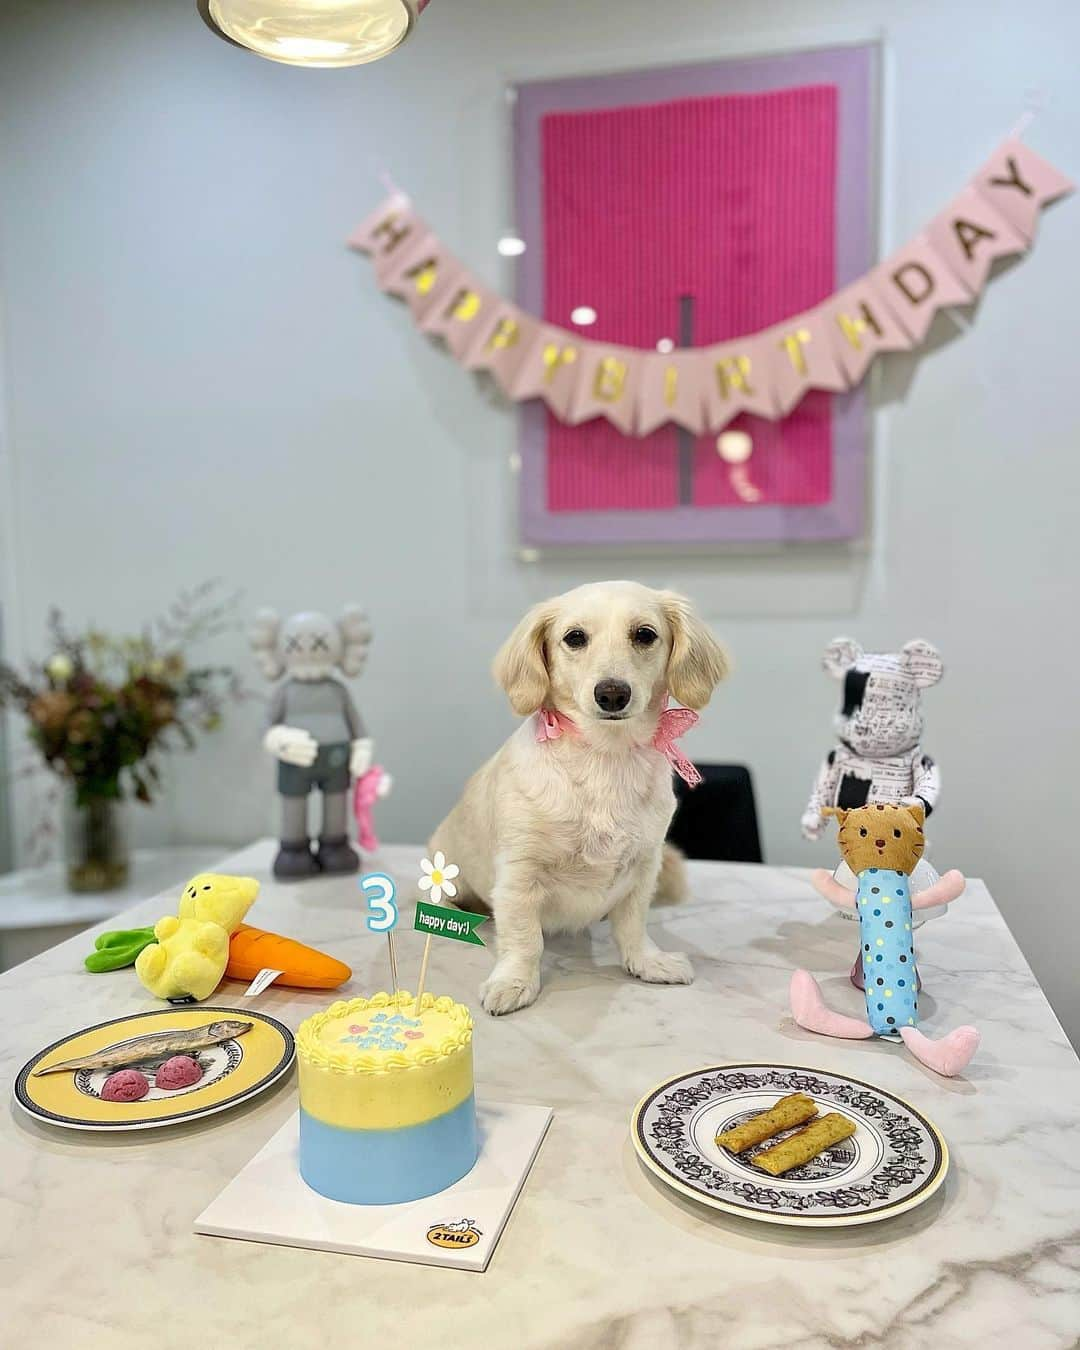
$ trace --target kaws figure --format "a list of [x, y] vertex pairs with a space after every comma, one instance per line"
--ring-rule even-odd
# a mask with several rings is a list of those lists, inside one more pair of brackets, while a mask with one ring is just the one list
[[[300, 878], [324, 873], [349, 873], [359, 869], [359, 857], [347, 840], [350, 775], [359, 780], [371, 767], [373, 746], [346, 686], [331, 673], [337, 668], [346, 676], [357, 676], [363, 668], [372, 631], [360, 607], [346, 606], [339, 623], [315, 611], [297, 613], [282, 623], [272, 610], [259, 611], [250, 639], [265, 673], [271, 680], [286, 675], [273, 692], [264, 748], [278, 760], [278, 790], [282, 800], [281, 845], [272, 869], [278, 878]], [[316, 788], [322, 793], [322, 827], [313, 853], [308, 828], [308, 795]]]
[[914, 955], [913, 918], [916, 910], [955, 901], [966, 887], [963, 875], [955, 870], [948, 872], [931, 887], [912, 898], [909, 877], [923, 854], [925, 813], [922, 805], [907, 806], [878, 803], [848, 810], [827, 808], [840, 822], [838, 841], [841, 853], [859, 882], [855, 896], [822, 868], [813, 874], [813, 885], [832, 904], [858, 912], [867, 1020], [835, 1013], [826, 1006], [819, 985], [806, 970], [797, 970], [791, 979], [790, 1005], [796, 1022], [807, 1030], [839, 1038], [900, 1037], [916, 1059], [941, 1075], [954, 1076], [969, 1063], [979, 1044], [979, 1033], [971, 1026], [961, 1026], [935, 1042], [918, 1030], [918, 977]]
[[857, 641], [844, 637], [833, 639], [823, 654], [823, 667], [833, 678], [844, 681], [843, 703], [834, 723], [838, 741], [821, 766], [801, 822], [804, 838], [817, 839], [821, 831], [826, 807], [855, 808], [870, 803], [921, 802], [928, 816], [936, 807], [940, 789], [940, 774], [934, 761], [923, 752], [919, 742], [924, 728], [920, 692], [941, 680], [944, 666], [935, 647], [921, 639], [909, 642], [897, 653], [864, 654]]

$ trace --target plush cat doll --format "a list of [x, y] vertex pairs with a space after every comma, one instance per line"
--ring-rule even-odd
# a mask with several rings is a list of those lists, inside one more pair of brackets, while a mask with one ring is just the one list
[[857, 911], [860, 929], [861, 959], [866, 1008], [866, 1021], [829, 1010], [816, 981], [805, 969], [794, 972], [789, 997], [795, 1022], [808, 1030], [839, 1038], [900, 1037], [917, 1060], [944, 1076], [956, 1075], [971, 1061], [980, 1040], [975, 1027], [960, 1026], [937, 1042], [918, 1031], [918, 979], [913, 942], [914, 911], [951, 902], [962, 894], [966, 881], [959, 871], [946, 872], [934, 885], [912, 897], [909, 878], [923, 854], [925, 813], [921, 804], [910, 806], [876, 803], [849, 810], [828, 808], [840, 821], [838, 843], [843, 857], [859, 881], [855, 895], [821, 868], [811, 878], [816, 889], [832, 904]]

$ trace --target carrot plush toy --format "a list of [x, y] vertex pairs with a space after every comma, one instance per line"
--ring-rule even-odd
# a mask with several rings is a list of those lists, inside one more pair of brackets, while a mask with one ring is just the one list
[[791, 980], [790, 1001], [796, 1023], [808, 1030], [840, 1038], [899, 1037], [918, 1060], [943, 1076], [955, 1076], [971, 1061], [980, 1040], [974, 1027], [961, 1026], [935, 1042], [918, 1030], [918, 979], [912, 933], [913, 910], [951, 903], [961, 895], [967, 883], [960, 872], [952, 870], [912, 899], [909, 879], [924, 850], [924, 807], [877, 803], [849, 810], [828, 808], [840, 821], [838, 840], [841, 853], [859, 882], [855, 895], [823, 869], [813, 873], [813, 886], [832, 904], [857, 911], [860, 927], [860, 946], [866, 1005], [866, 1020], [835, 1013], [826, 1006], [820, 987], [807, 970], [796, 971]]
[[255, 879], [205, 873], [193, 877], [186, 885], [175, 916], [164, 916], [154, 927], [104, 933], [97, 938], [94, 951], [84, 960], [92, 974], [134, 965], [140, 980], [150, 992], [171, 1002], [199, 1001], [210, 996], [224, 976], [250, 982], [264, 967], [280, 971], [277, 982], [292, 987], [329, 989], [338, 987], [351, 977], [351, 968], [324, 953], [289, 938], [247, 925], [242, 921], [260, 889]]

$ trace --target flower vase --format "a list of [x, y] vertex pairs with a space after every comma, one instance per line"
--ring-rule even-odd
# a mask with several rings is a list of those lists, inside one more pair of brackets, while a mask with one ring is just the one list
[[68, 886], [72, 892], [103, 892], [123, 886], [129, 875], [129, 849], [122, 801], [113, 798], [93, 797], [80, 803], [72, 791], [66, 796], [64, 825], [64, 854]]

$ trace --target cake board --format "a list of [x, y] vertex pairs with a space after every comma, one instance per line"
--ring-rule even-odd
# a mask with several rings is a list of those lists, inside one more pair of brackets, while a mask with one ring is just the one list
[[464, 1178], [438, 1194], [402, 1204], [362, 1206], [333, 1201], [310, 1189], [300, 1176], [298, 1164], [298, 1116], [294, 1114], [194, 1221], [195, 1233], [482, 1272], [488, 1264], [552, 1119], [551, 1108], [488, 1101], [476, 1105], [482, 1147], [476, 1165]]

